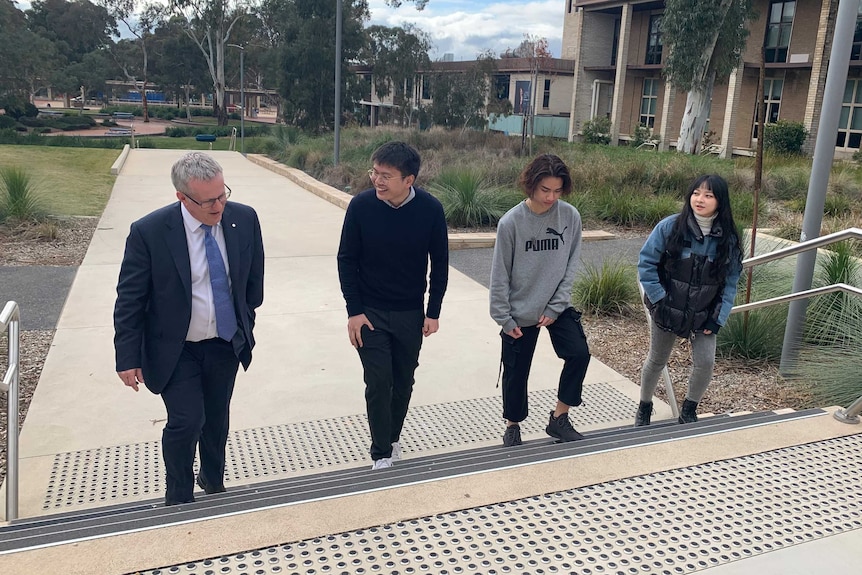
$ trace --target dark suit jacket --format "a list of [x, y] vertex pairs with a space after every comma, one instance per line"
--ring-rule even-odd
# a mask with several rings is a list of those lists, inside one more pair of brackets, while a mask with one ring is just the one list
[[[145, 384], [154, 393], [160, 393], [170, 379], [182, 351], [191, 318], [191, 274], [186, 236], [179, 202], [153, 212], [133, 223], [127, 241], [119, 277], [114, 315], [116, 366], [117, 372], [142, 367]], [[260, 226], [256, 212], [249, 206], [228, 201], [221, 217], [230, 271], [233, 300], [242, 337], [234, 337], [235, 351], [244, 368], [248, 368], [254, 343], [253, 333], [255, 310], [263, 301], [264, 256]]]

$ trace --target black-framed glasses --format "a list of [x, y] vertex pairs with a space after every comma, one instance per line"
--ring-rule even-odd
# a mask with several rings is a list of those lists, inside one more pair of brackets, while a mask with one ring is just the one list
[[225, 191], [221, 195], [216, 198], [200, 202], [195, 199], [185, 192], [181, 192], [187, 198], [195, 204], [199, 206], [204, 209], [208, 209], [213, 207], [217, 201], [220, 203], [224, 204], [230, 196], [232, 191], [227, 184], [224, 185]]
[[367, 170], [368, 177], [373, 180], [378, 179], [385, 183], [396, 177], [401, 177], [399, 178], [403, 179], [407, 176], [399, 175], [382, 174], [378, 172], [373, 168]]

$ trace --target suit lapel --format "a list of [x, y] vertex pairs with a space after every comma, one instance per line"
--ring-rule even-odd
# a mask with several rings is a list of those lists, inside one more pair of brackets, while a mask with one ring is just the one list
[[191, 301], [191, 272], [189, 259], [188, 246], [180, 205], [178, 202], [175, 209], [171, 211], [170, 216], [166, 222], [167, 232], [166, 241], [173, 260], [181, 279], [187, 295], [189, 302]]
[[240, 229], [234, 217], [235, 215], [229, 203], [225, 207], [222, 217], [222, 229], [225, 241], [229, 266], [229, 273], [231, 277], [231, 281], [233, 285], [238, 285], [239, 280], [240, 260], [240, 248], [239, 239]]

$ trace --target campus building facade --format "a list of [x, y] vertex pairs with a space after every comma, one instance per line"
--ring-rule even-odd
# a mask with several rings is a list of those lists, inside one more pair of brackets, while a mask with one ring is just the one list
[[[577, 140], [585, 122], [598, 116], [608, 116], [612, 121], [612, 142], [626, 142], [639, 124], [647, 125], [660, 139], [659, 148], [675, 147], [687, 94], [673, 89], [662, 76], [663, 59], [666, 55], [661, 36], [661, 21], [665, 6], [662, 0], [565, 0], [563, 58], [575, 60], [569, 140]], [[765, 63], [766, 123], [781, 120], [801, 122], [810, 133], [805, 150], [812, 151], [818, 125], [839, 0], [756, 0], [755, 7], [760, 16], [749, 23], [749, 36], [741, 64], [726, 82], [716, 82], [712, 96], [707, 132], [711, 150], [725, 157], [735, 154], [752, 154], [756, 147], [758, 85], [762, 53]], [[851, 154], [862, 146], [862, 21], [858, 16], [856, 26], [839, 129], [836, 135], [836, 155]]]

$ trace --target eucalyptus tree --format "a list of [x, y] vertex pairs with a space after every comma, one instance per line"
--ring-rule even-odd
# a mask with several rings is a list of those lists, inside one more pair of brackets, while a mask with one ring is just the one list
[[32, 102], [32, 97], [47, 79], [54, 66], [57, 53], [53, 43], [28, 29], [24, 13], [16, 8], [11, 0], [0, 0], [0, 98], [0, 107], [5, 102], [15, 101], [17, 105], [28, 99]]
[[184, 20], [180, 17], [175, 16], [162, 22], [155, 30], [152, 47], [153, 61], [153, 78], [165, 91], [175, 95], [178, 103], [185, 102], [186, 119], [191, 119], [190, 103], [192, 91], [199, 92], [209, 85], [211, 80], [205, 59], [192, 39], [186, 34]]
[[104, 6], [113, 17], [122, 24], [135, 39], [129, 45], [134, 46], [134, 50], [137, 54], [137, 58], [123, 58], [117, 57], [117, 62], [127, 80], [133, 84], [140, 93], [142, 106], [143, 122], [149, 122], [147, 91], [149, 76], [149, 45], [152, 41], [155, 28], [165, 16], [165, 9], [162, 4], [152, 3], [141, 4], [136, 0], [102, 0]]
[[213, 85], [214, 101], [214, 109], [219, 125], [227, 125], [227, 114], [225, 108], [225, 52], [232, 39], [232, 35], [237, 22], [248, 14], [252, 4], [247, 0], [170, 0], [170, 5], [174, 13], [184, 17], [184, 30], [197, 46], [205, 59]]
[[84, 62], [88, 54], [99, 53], [113, 45], [113, 37], [119, 34], [115, 18], [102, 6], [86, 0], [34, 0], [25, 12], [27, 29], [41, 38], [51, 43], [52, 49], [47, 49], [46, 44], [28, 40], [19, 46], [30, 53], [28, 67], [36, 69], [33, 76], [39, 78], [39, 84], [48, 84], [49, 89], [63, 93], [68, 107], [70, 94], [76, 93], [82, 85], [88, 86], [76, 79], [80, 74], [80, 70], [76, 65]]
[[661, 25], [662, 42], [669, 52], [664, 64], [664, 74], [673, 87], [688, 92], [676, 150], [689, 154], [697, 153], [708, 116], [714, 83], [726, 81], [733, 70], [738, 67], [749, 35], [747, 23], [757, 16], [752, 0], [721, 0], [706, 2], [699, 0], [666, 0]]
[[468, 65], [466, 69], [453, 72], [437, 72], [431, 78], [430, 94], [432, 98], [429, 112], [433, 123], [447, 128], [464, 130], [468, 128], [482, 129], [486, 127], [489, 114], [494, 113], [507, 114], [511, 112], [511, 105], [506, 98], [502, 100], [490, 92], [494, 75], [497, 70], [493, 52], [487, 51], [478, 56], [475, 62]]
[[[277, 78], [276, 86], [282, 98], [284, 122], [316, 132], [334, 128], [335, 87], [334, 83], [336, 2], [322, 2], [318, 0], [263, 0], [257, 14], [265, 29], [264, 32], [275, 49], [271, 65], [274, 69], [269, 73]], [[363, 25], [369, 18], [367, 0], [343, 0], [342, 57], [341, 61], [345, 109], [349, 110], [356, 95], [357, 76], [349, 70], [350, 62], [357, 62], [365, 40]]]
[[401, 27], [392, 28], [377, 25], [366, 28], [367, 42], [360, 56], [363, 63], [371, 67], [373, 71], [373, 82], [376, 95], [381, 99], [393, 94], [393, 104], [400, 109], [402, 125], [410, 125], [413, 110], [417, 108], [417, 75], [422, 70], [428, 71], [432, 63], [428, 55], [432, 45], [429, 35], [416, 27], [408, 24]]

